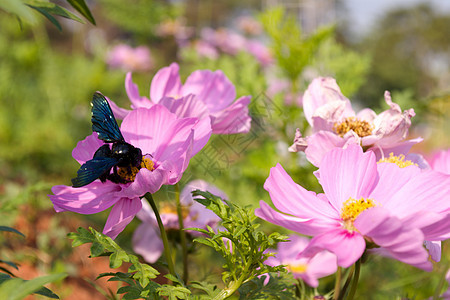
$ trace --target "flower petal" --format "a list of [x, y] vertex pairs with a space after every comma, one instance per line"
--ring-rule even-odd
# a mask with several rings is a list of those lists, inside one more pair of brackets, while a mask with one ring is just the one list
[[196, 70], [187, 78], [185, 83], [182, 88], [182, 95], [194, 94], [204, 103], [205, 103], [211, 113], [220, 111], [228, 107], [234, 100], [236, 96], [235, 87], [222, 71], [218, 70], [214, 72], [207, 70]]
[[327, 231], [334, 227], [335, 228], [340, 227], [340, 223], [331, 221], [327, 223], [320, 219], [306, 218], [301, 218], [282, 214], [276, 211], [263, 201], [260, 201], [260, 208], [255, 209], [255, 215], [262, 219], [272, 223], [297, 232], [302, 234], [309, 235], [314, 235], [322, 233]]
[[100, 212], [115, 204], [120, 198], [117, 194], [121, 189], [120, 186], [108, 181], [104, 183], [102, 183], [98, 180], [85, 186], [77, 188], [61, 185], [52, 187], [52, 191], [54, 195], [49, 195], [50, 198], [54, 206], [56, 212], [67, 211], [71, 211], [83, 214], [91, 214]]
[[450, 174], [450, 148], [446, 150], [441, 150], [433, 154], [430, 164], [433, 170], [443, 173], [448, 174]]
[[265, 183], [264, 187], [269, 193], [273, 203], [276, 208], [285, 213], [293, 215], [304, 219], [314, 218], [326, 220], [332, 219], [339, 220], [339, 213], [329, 205], [328, 201], [318, 198], [314, 192], [308, 191], [293, 181], [280, 164], [277, 164], [276, 167], [271, 168], [270, 174]]
[[133, 245], [133, 249], [135, 253], [139, 254], [149, 263], [155, 263], [163, 253], [164, 247], [163, 243], [160, 236], [158, 227], [151, 224], [145, 223], [141, 223], [134, 232], [132, 240]]
[[143, 168], [140, 169], [135, 179], [131, 184], [125, 185], [120, 193], [120, 196], [130, 198], [141, 197], [147, 193], [154, 193], [160, 189], [163, 184], [169, 184], [169, 171], [159, 166], [155, 170], [151, 171], [147, 169]]
[[299, 129], [297, 127], [294, 139], [294, 143], [290, 146], [288, 150], [291, 152], [296, 152], [305, 151], [308, 145], [307, 140], [307, 138], [303, 138], [301, 133]]
[[435, 262], [439, 262], [441, 258], [442, 250], [442, 245], [441, 241], [425, 241], [425, 246], [429, 251], [430, 256]]
[[168, 67], [162, 68], [156, 73], [152, 80], [150, 88], [150, 98], [153, 103], [157, 103], [164, 97], [172, 97], [177, 98], [181, 96], [181, 90], [182, 86], [181, 81], [179, 75], [179, 67], [177, 63], [173, 63]]
[[351, 135], [342, 138], [334, 133], [327, 131], [320, 131], [306, 138], [308, 143], [307, 147], [305, 151], [307, 158], [314, 166], [319, 167], [322, 160], [325, 155], [334, 148], [338, 147], [343, 148], [351, 144], [359, 144], [359, 140]]
[[383, 112], [376, 117], [374, 121], [375, 128], [373, 134], [381, 138], [377, 143], [381, 147], [390, 145], [403, 139], [405, 139], [408, 133], [408, 130], [411, 125], [411, 119], [415, 114], [413, 109], [409, 109], [402, 113], [402, 112], [398, 104], [393, 103], [390, 94], [387, 90], [385, 93], [385, 99], [386, 103], [390, 106], [390, 109]]
[[73, 149], [72, 154], [73, 158], [79, 162], [80, 164], [84, 164], [87, 161], [92, 159], [95, 153], [104, 143], [104, 142], [97, 138], [99, 137], [95, 131], [94, 133], [88, 136], [83, 140], [78, 142], [76, 147]]
[[103, 232], [106, 236], [107, 235], [113, 239], [115, 239], [120, 232], [129, 224], [142, 207], [141, 200], [138, 198], [131, 199], [127, 198], [121, 198], [113, 207], [106, 222]]
[[359, 199], [362, 197], [367, 198], [370, 194], [376, 185], [378, 180], [377, 167], [374, 154], [370, 152], [363, 153], [362, 148], [357, 145], [350, 145], [345, 149], [335, 148], [326, 155], [323, 159], [320, 166], [320, 182], [327, 197], [333, 207], [340, 213], [343, 203], [350, 198]]
[[149, 108], [154, 105], [153, 104], [147, 97], [140, 96], [138, 87], [132, 80], [132, 73], [128, 72], [126, 75], [125, 83], [125, 87], [127, 95], [131, 102], [131, 106], [133, 109], [142, 108]]
[[320, 77], [313, 80], [304, 94], [303, 99], [303, 106], [305, 117], [310, 125], [314, 125], [313, 124], [312, 118], [318, 108], [327, 103], [334, 101], [341, 101], [345, 102], [346, 110], [345, 108], [346, 113], [355, 115], [351, 107], [350, 101], [342, 94], [338, 85], [337, 84], [335, 79], [327, 77], [328, 78]]
[[347, 230], [342, 228], [336, 228], [316, 236], [312, 239], [308, 245], [299, 255], [299, 257], [312, 257], [324, 250], [328, 250], [336, 255], [338, 265], [346, 268], [350, 266], [358, 260], [362, 255], [366, 246], [364, 239], [360, 233], [356, 232], [351, 233]]
[[251, 123], [251, 118], [248, 112], [248, 106], [250, 102], [251, 96], [243, 96], [238, 99], [232, 104], [226, 108], [219, 111], [213, 112], [211, 115], [212, 123], [212, 127], [213, 133], [218, 134], [227, 134], [246, 133], [250, 131]]
[[130, 110], [124, 109], [119, 107], [116, 103], [111, 100], [107, 99], [112, 111], [115, 118], [118, 119], [123, 119], [124, 117], [130, 113]]
[[371, 238], [375, 243], [386, 250], [388, 255], [393, 258], [400, 261], [428, 271], [432, 270], [432, 266], [428, 259], [428, 252], [423, 248], [424, 236], [420, 229], [410, 226], [394, 216], [391, 216], [388, 210], [383, 207], [374, 207], [365, 210], [354, 220], [354, 225], [360, 233]]

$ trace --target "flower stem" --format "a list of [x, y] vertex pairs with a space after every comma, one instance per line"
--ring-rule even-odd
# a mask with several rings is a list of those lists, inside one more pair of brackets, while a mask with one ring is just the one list
[[351, 269], [348, 273], [347, 278], [344, 285], [341, 290], [340, 293], [338, 300], [340, 300], [344, 299], [344, 297], [350, 284], [353, 274], [355, 267], [355, 265], [353, 265]]
[[361, 259], [358, 259], [355, 264], [355, 268], [354, 275], [352, 281], [352, 285], [347, 299], [351, 300], [353, 299], [356, 292], [357, 287], [360, 273], [361, 261]]
[[184, 224], [183, 220], [182, 209], [180, 200], [180, 196], [179, 185], [177, 184], [179, 183], [175, 184], [175, 194], [177, 211], [180, 233], [180, 238], [182, 250], [183, 262], [183, 280], [186, 284], [187, 283], [189, 274], [188, 271], [188, 256], [187, 245], [186, 234], [184, 230]]
[[339, 299], [340, 288], [341, 276], [342, 268], [340, 267], [338, 267], [336, 274], [336, 278], [335, 282], [334, 293], [333, 299], [335, 300]]
[[157, 220], [160, 231], [160, 232], [164, 247], [164, 255], [165, 255], [169, 270], [170, 274], [176, 277], [176, 275], [172, 259], [170, 245], [167, 238], [166, 232], [154, 200], [151, 194], [147, 193], [144, 197], [148, 200], [155, 214], [155, 216]]

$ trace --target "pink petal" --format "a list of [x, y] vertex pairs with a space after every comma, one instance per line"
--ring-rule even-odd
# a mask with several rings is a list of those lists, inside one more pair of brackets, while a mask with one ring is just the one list
[[334, 125], [344, 120], [345, 118], [354, 116], [354, 113], [350, 113], [348, 110], [348, 101], [331, 101], [319, 107], [315, 111], [311, 118], [313, 131], [317, 132], [321, 130], [334, 132]]
[[79, 162], [80, 164], [84, 164], [87, 161], [92, 159], [95, 153], [104, 143], [104, 142], [99, 139], [97, 133], [94, 132], [94, 133], [88, 136], [83, 140], [78, 142], [76, 147], [73, 149], [72, 154], [73, 158]]
[[272, 209], [269, 205], [262, 201], [260, 201], [260, 208], [255, 210], [255, 215], [262, 219], [272, 223], [305, 235], [314, 235], [322, 233], [327, 231], [331, 228], [335, 228], [340, 227], [340, 223], [331, 221], [325, 223], [322, 219], [305, 218], [301, 218], [282, 214]]
[[448, 174], [450, 174], [450, 149], [446, 149], [448, 150], [442, 150], [437, 152], [433, 154], [430, 164], [433, 170], [443, 173]]
[[421, 230], [427, 240], [445, 240], [450, 238], [450, 213], [438, 213], [427, 211], [419, 211], [405, 218], [401, 219], [404, 223]]
[[154, 171], [150, 171], [144, 168], [140, 169], [135, 179], [130, 185], [124, 186], [122, 191], [120, 192], [120, 196], [130, 198], [141, 197], [147, 193], [154, 193], [160, 189], [163, 184], [169, 184], [169, 171], [164, 169], [163, 167], [157, 167]]
[[95, 181], [87, 185], [79, 188], [74, 188], [70, 186], [65, 186], [61, 185], [52, 187], [52, 191], [54, 195], [49, 195], [50, 198], [54, 206], [56, 212], [67, 211], [71, 211], [83, 214], [90, 214], [97, 213], [106, 209], [115, 204], [120, 199], [117, 195], [121, 188], [117, 185], [110, 182], [101, 183], [100, 181]]
[[[423, 141], [423, 139], [419, 137], [419, 138], [398, 142], [385, 147], [382, 147], [378, 145], [373, 146], [367, 150], [374, 152], [376, 156], [377, 161], [381, 159], [381, 158], [388, 157], [390, 153], [392, 153], [397, 156], [401, 154], [405, 155], [410, 151], [411, 147], [418, 143]], [[362, 137], [363, 145], [371, 145], [374, 143], [370, 142], [370, 143], [364, 139], [368, 137]]]
[[392, 207], [389, 202], [392, 198], [402, 187], [404, 185], [415, 176], [416, 176], [422, 171], [417, 167], [413, 165], [403, 168], [398, 167], [395, 163], [385, 163], [378, 163], [377, 167], [379, 178], [378, 182], [376, 186], [373, 190], [370, 195], [370, 199], [374, 200], [379, 204], [388, 208]]
[[171, 113], [163, 105], [155, 105], [149, 109], [142, 108], [134, 110], [123, 120], [121, 127], [122, 133], [126, 141], [141, 149], [144, 154], [151, 154], [154, 160], [159, 161], [163, 161], [171, 157], [183, 155], [189, 145], [193, 141], [190, 137], [191, 132], [197, 121], [195, 118], [190, 118], [178, 119], [177, 116]]
[[442, 212], [448, 211], [450, 208], [450, 175], [448, 175], [430, 170], [424, 170], [413, 177], [400, 187], [400, 189], [386, 201], [385, 207], [391, 211], [393, 215], [402, 218], [419, 211]]
[[136, 216], [143, 222], [152, 224], [158, 227], [156, 217], [153, 210], [148, 202], [144, 199], [141, 200], [142, 206], [142, 207], [140, 211], [139, 211]]
[[411, 124], [411, 119], [415, 114], [413, 109], [408, 110], [402, 113], [400, 107], [396, 104], [392, 102], [391, 98], [390, 93], [386, 91], [385, 96], [386, 103], [390, 106], [390, 109], [383, 112], [377, 116], [374, 121], [375, 128], [373, 134], [381, 138], [377, 144], [383, 147], [388, 146], [403, 139], [405, 139], [408, 133], [408, 130]]
[[164, 97], [172, 97], [177, 98], [181, 96], [181, 90], [182, 86], [181, 81], [179, 75], [179, 67], [177, 63], [173, 63], [168, 67], [166, 67], [159, 70], [153, 78], [151, 83], [150, 92], [150, 98], [153, 103], [157, 103]]
[[301, 133], [299, 129], [297, 127], [296, 131], [293, 145], [290, 146], [288, 150], [291, 152], [296, 152], [305, 151], [308, 145], [307, 140], [307, 138], [303, 138]]
[[241, 97], [228, 107], [222, 110], [215, 112], [211, 114], [212, 121], [212, 125], [213, 133], [218, 134], [227, 134], [246, 133], [250, 131], [251, 123], [251, 118], [248, 112], [248, 106], [250, 102], [251, 96], [245, 96]]
[[112, 111], [115, 118], [118, 119], [122, 119], [131, 111], [126, 109], [121, 108], [114, 102], [108, 99], [107, 99]]
[[425, 247], [429, 250], [430, 258], [436, 262], [439, 262], [441, 258], [442, 249], [441, 241], [425, 241]]
[[335, 148], [326, 155], [323, 159], [320, 166], [320, 182], [326, 195], [329, 200], [331, 205], [339, 212], [341, 211], [342, 203], [351, 198], [355, 199], [366, 198], [370, 195], [378, 180], [377, 167], [374, 154], [370, 152], [363, 153], [362, 148], [357, 145], [350, 145], [345, 149]]
[[190, 155], [192, 157], [198, 153], [208, 142], [212, 134], [211, 121], [209, 117], [201, 119], [200, 119], [194, 127], [193, 129], [194, 133], [193, 136], [193, 140], [192, 151]]
[[[337, 259], [336, 255], [327, 251], [320, 252], [310, 259], [307, 270], [308, 277], [311, 278], [315, 278], [315, 279], [325, 277], [329, 275], [334, 274], [337, 270]], [[310, 286], [317, 287], [318, 283], [316, 286], [309, 284]]]
[[303, 99], [303, 106], [305, 117], [310, 125], [314, 125], [313, 124], [312, 118], [318, 108], [327, 103], [334, 101], [341, 101], [345, 102], [346, 110], [346, 114], [349, 113], [354, 113], [351, 107], [350, 101], [342, 94], [339, 87], [336, 82], [334, 78], [326, 78], [320, 77], [313, 80], [304, 94]]
[[129, 72], [126, 74], [125, 85], [126, 92], [132, 104], [131, 106], [133, 109], [142, 108], [149, 108], [154, 105], [153, 104], [147, 97], [142, 97], [140, 96], [138, 87], [132, 80], [132, 74], [133, 73]]
[[372, 110], [368, 108], [364, 108], [366, 109], [362, 109], [356, 116], [357, 119], [364, 120], [370, 123], [372, 123], [376, 117], [376, 113]]
[[308, 137], [307, 138], [308, 145], [305, 151], [308, 160], [315, 166], [319, 167], [324, 156], [335, 147], [343, 148], [351, 144], [359, 144], [359, 140], [354, 138], [352, 135], [347, 138], [342, 138], [335, 134], [331, 132], [327, 131], [320, 131]]
[[208, 70], [196, 70], [187, 79], [182, 89], [182, 95], [194, 94], [204, 103], [205, 103], [211, 113], [217, 112], [226, 108], [234, 101], [236, 94], [234, 86], [221, 70], [213, 72]]
[[209, 117], [209, 110], [203, 102], [199, 100], [197, 96], [193, 94], [189, 94], [180, 98], [164, 97], [158, 103], [165, 106], [168, 110], [176, 115], [181, 118], [191, 117], [195, 117], [200, 119]]
[[141, 200], [138, 198], [131, 199], [127, 198], [121, 198], [113, 207], [106, 222], [103, 232], [106, 236], [107, 235], [113, 239], [115, 239], [120, 232], [132, 221], [134, 217], [139, 211], [142, 207]]
[[269, 176], [264, 185], [264, 189], [268, 191], [275, 207], [281, 211], [298, 217], [308, 219], [310, 218], [328, 220], [339, 220], [339, 213], [329, 205], [328, 201], [317, 197], [315, 192], [308, 191], [293, 181], [280, 164], [275, 167], [271, 168]]
[[396, 217], [390, 215], [388, 210], [382, 207], [373, 207], [362, 212], [353, 223], [360, 233], [371, 238], [377, 245], [386, 249], [389, 256], [400, 261], [428, 271], [432, 270], [432, 266], [428, 259], [428, 252], [423, 248], [424, 236], [420, 230], [402, 222]]
[[335, 228], [314, 237], [306, 248], [298, 255], [304, 257], [312, 257], [324, 250], [328, 250], [336, 255], [338, 265], [346, 268], [350, 266], [358, 260], [362, 255], [365, 249], [366, 245], [363, 237], [356, 231], [351, 233], [347, 230], [342, 228]]
[[162, 240], [161, 240], [158, 227], [151, 224], [145, 223], [141, 223], [134, 232], [132, 240], [133, 245], [133, 249], [135, 253], [139, 254], [149, 263], [155, 263], [163, 253], [164, 248]]

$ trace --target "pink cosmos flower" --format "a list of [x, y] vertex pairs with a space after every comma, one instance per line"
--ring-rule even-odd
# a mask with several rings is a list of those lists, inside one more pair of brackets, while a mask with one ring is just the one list
[[320, 252], [311, 258], [309, 257], [298, 256], [298, 253], [305, 249], [309, 242], [308, 238], [296, 235], [289, 235], [289, 242], [278, 243], [278, 251], [269, 249], [269, 252], [275, 253], [275, 256], [268, 258], [264, 263], [270, 266], [287, 265], [287, 270], [293, 273], [294, 278], [299, 278], [306, 282], [309, 286], [317, 288], [319, 284], [318, 279], [332, 274], [337, 271], [337, 264], [335, 255], [327, 251]]
[[216, 30], [209, 28], [204, 28], [201, 32], [201, 38], [206, 42], [218, 48], [223, 52], [231, 55], [235, 55], [239, 52], [245, 50], [247, 41], [245, 37], [237, 33], [232, 31], [225, 28], [220, 28]]
[[283, 213], [278, 212], [262, 201], [255, 214], [265, 220], [302, 234], [314, 236], [309, 245], [301, 252], [303, 256], [310, 257], [321, 251], [326, 250], [336, 254], [339, 267], [348, 267], [359, 259], [367, 247], [378, 247], [383, 254], [403, 262], [429, 271], [433, 267], [428, 260], [428, 254], [423, 245], [425, 240], [438, 241], [450, 238], [450, 176], [430, 170], [424, 171], [413, 165], [401, 168], [394, 163], [377, 163], [374, 152], [363, 152], [359, 145], [349, 145], [346, 149], [336, 148], [328, 152], [324, 157], [317, 174], [324, 193], [317, 194], [306, 190], [294, 182], [279, 164], [272, 169], [264, 187], [269, 193], [276, 208]]
[[350, 144], [359, 144], [366, 149], [375, 151], [378, 158], [392, 152], [396, 155], [400, 153], [406, 154], [413, 144], [420, 142], [421, 138], [405, 141], [411, 123], [411, 119], [415, 114], [413, 108], [402, 112], [399, 106], [392, 102], [390, 93], [386, 91], [384, 96], [389, 109], [377, 115], [370, 109], [366, 108], [356, 114], [352, 109], [350, 101], [344, 96], [333, 78], [324, 78], [320, 77], [313, 80], [304, 94], [303, 99], [303, 107], [305, 116], [312, 129], [313, 134], [305, 138], [301, 134], [297, 129], [293, 145], [288, 149], [293, 152], [304, 151], [312, 164], [318, 167], [324, 155], [334, 147], [345, 147]]
[[[52, 187], [53, 195], [49, 195], [56, 212], [71, 211], [83, 214], [91, 214], [99, 212], [113, 206], [104, 228], [103, 233], [114, 239], [133, 218], [142, 207], [140, 197], [147, 193], [154, 193], [159, 190], [162, 185], [168, 184], [172, 185], [178, 182], [188, 165], [190, 158], [197, 152], [193, 149], [200, 149], [206, 144], [198, 136], [211, 134], [211, 128], [200, 122], [195, 118], [187, 118], [181, 119], [161, 105], [156, 105], [149, 109], [142, 108], [133, 111], [126, 116], [121, 125], [121, 131], [126, 142], [142, 150], [144, 166], [132, 175], [131, 182], [124, 184], [118, 184], [108, 180], [102, 183], [99, 179], [85, 186], [77, 188], [61, 185]], [[81, 164], [93, 158], [95, 151], [105, 143], [96, 137], [98, 133], [94, 133], [78, 143], [72, 153], [73, 157]]]
[[[129, 72], [126, 77], [125, 85], [128, 96], [131, 102], [131, 109], [143, 107], [147, 108], [157, 104], [163, 105], [180, 117], [195, 117], [206, 123], [211, 124], [212, 132], [216, 134], [226, 134], [245, 133], [250, 130], [251, 119], [248, 113], [248, 106], [251, 96], [244, 96], [234, 101], [236, 94], [234, 86], [224, 74], [220, 70], [213, 72], [209, 70], [198, 70], [192, 73], [187, 79], [184, 85], [181, 83], [178, 64], [173, 63], [169, 66], [159, 70], [152, 80], [150, 88], [150, 99], [139, 95], [139, 91], [137, 85], [132, 82], [132, 76]], [[119, 108], [113, 102], [111, 105], [112, 109], [117, 118], [123, 118], [129, 111]]]
[[134, 48], [128, 45], [124, 44], [120, 44], [112, 48], [107, 55], [107, 63], [113, 68], [119, 68], [125, 71], [146, 71], [151, 69], [154, 65], [153, 61], [151, 57], [150, 51], [146, 46], [141, 46]]
[[[220, 220], [213, 212], [205, 208], [204, 206], [193, 200], [191, 192], [197, 189], [210, 192], [222, 198], [227, 198], [226, 194], [214, 186], [202, 180], [195, 180], [186, 185], [180, 195], [180, 201], [183, 208], [184, 220], [183, 218], [185, 228], [199, 228], [206, 229], [206, 225], [215, 228]], [[143, 201], [143, 205], [142, 210], [136, 215], [144, 222], [138, 226], [133, 235], [133, 247], [134, 251], [142, 256], [147, 262], [152, 263], [156, 262], [161, 255], [164, 249], [163, 243], [161, 239], [159, 229], [154, 212], [146, 201]], [[160, 213], [162, 221], [166, 230], [179, 229], [178, 217], [176, 207], [167, 204], [162, 206]], [[198, 231], [186, 231], [195, 236], [201, 235]]]

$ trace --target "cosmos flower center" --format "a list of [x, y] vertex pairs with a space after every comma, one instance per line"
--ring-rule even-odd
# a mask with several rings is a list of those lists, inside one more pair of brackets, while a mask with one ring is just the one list
[[[174, 203], [164, 202], [160, 204], [160, 213], [163, 214], [177, 214], [177, 208], [175, 204]], [[186, 219], [188, 216], [190, 211], [188, 206], [182, 206], [182, 213], [183, 219]]]
[[341, 122], [339, 123], [335, 123], [333, 129], [335, 133], [342, 137], [348, 132], [352, 129], [359, 137], [363, 137], [371, 135], [374, 128], [374, 126], [370, 123], [364, 120], [360, 120], [354, 117], [348, 117]]
[[292, 264], [288, 264], [287, 267], [288, 270], [293, 273], [305, 273], [307, 269], [307, 265], [305, 264], [298, 263], [294, 263]]
[[353, 225], [353, 223], [358, 216], [365, 210], [372, 207], [376, 206], [375, 202], [371, 199], [362, 198], [358, 199], [354, 199], [350, 197], [349, 199], [344, 202], [341, 211], [341, 218], [343, 222], [344, 228], [352, 231], [356, 230]]
[[397, 156], [395, 156], [391, 151], [388, 158], [383, 158], [378, 161], [378, 163], [386, 162], [390, 163], [394, 163], [398, 165], [400, 168], [404, 168], [412, 165], [419, 166], [416, 164], [409, 160], [405, 160], [405, 156], [401, 154]]
[[149, 170], [149, 171], [153, 171], [155, 168], [154, 169], [154, 164], [152, 160], [143, 156], [142, 161], [139, 167], [139, 168], [134, 166], [128, 167], [121, 167], [117, 168], [117, 175], [121, 177], [123, 179], [129, 182], [133, 182], [134, 181], [137, 174], [141, 168], [145, 168]]

